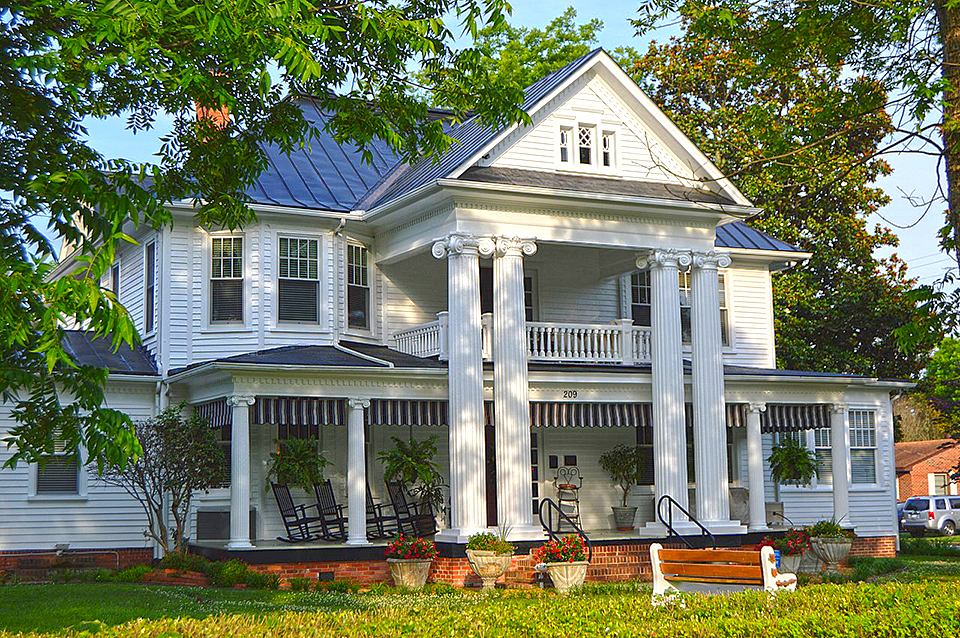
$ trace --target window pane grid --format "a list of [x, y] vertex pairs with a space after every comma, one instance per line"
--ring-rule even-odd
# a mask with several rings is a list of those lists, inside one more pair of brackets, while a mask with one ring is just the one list
[[593, 131], [593, 127], [580, 126], [578, 130], [579, 159], [581, 164], [592, 164]]
[[279, 278], [319, 280], [318, 252], [318, 240], [280, 237], [279, 242]]
[[876, 419], [875, 412], [867, 410], [851, 410], [849, 413], [851, 460], [852, 482], [871, 484], [876, 482]]
[[211, 277], [215, 279], [242, 279], [242, 237], [214, 237], [212, 241], [212, 260]]

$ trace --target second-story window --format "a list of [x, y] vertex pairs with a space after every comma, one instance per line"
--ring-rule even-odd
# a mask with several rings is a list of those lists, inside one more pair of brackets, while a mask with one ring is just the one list
[[211, 245], [211, 287], [210, 322], [243, 322], [243, 237], [225, 236], [227, 237], [213, 237]]
[[691, 275], [690, 270], [681, 270], [679, 273], [679, 282], [681, 326], [682, 344], [688, 344], [692, 343], [692, 298]]
[[[632, 274], [630, 282], [631, 306], [631, 317], [635, 325], [649, 327], [651, 323], [651, 314], [652, 296], [649, 270], [645, 270]], [[692, 329], [691, 318], [692, 301], [691, 276], [689, 271], [679, 271], [678, 284], [680, 295], [681, 330], [683, 343], [687, 344], [691, 343]], [[729, 345], [729, 328], [725, 278], [723, 273], [719, 273], [718, 281], [721, 329], [721, 339], [724, 346]]]
[[601, 139], [602, 166], [608, 168], [613, 167], [614, 155], [614, 133], [610, 132], [604, 132]]
[[571, 163], [570, 155], [571, 137], [572, 129], [569, 127], [561, 127], [559, 133], [559, 161], [562, 163]]
[[348, 327], [352, 328], [369, 329], [370, 325], [369, 316], [370, 295], [369, 280], [368, 251], [364, 246], [356, 244], [347, 244], [347, 305]]
[[651, 297], [650, 276], [649, 271], [644, 270], [636, 273], [631, 278], [631, 317], [635, 325], [642, 326], [651, 326]]
[[280, 237], [279, 242], [278, 289], [278, 317], [280, 321], [317, 323], [319, 316], [318, 308], [319, 300], [319, 241], [315, 239], [307, 239]]
[[119, 300], [120, 294], [120, 263], [115, 263], [111, 268], [111, 290], [117, 299]]
[[144, 287], [144, 332], [147, 334], [154, 332], [155, 316], [155, 286], [156, 264], [156, 242], [151, 242], [145, 246], [145, 253], [144, 266], [145, 270]]
[[594, 128], [589, 126], [578, 126], [578, 138], [579, 164], [584, 165], [591, 165], [593, 161], [592, 158], [594, 139]]

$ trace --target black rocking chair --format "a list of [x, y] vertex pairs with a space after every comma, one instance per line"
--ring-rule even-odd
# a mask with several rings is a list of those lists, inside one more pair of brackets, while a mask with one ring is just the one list
[[373, 498], [368, 485], [366, 491], [366, 511], [367, 537], [373, 539], [382, 539], [395, 535], [398, 529], [397, 517], [396, 514], [389, 514], [384, 511], [388, 505], [376, 503]]
[[396, 514], [397, 525], [399, 533], [406, 533], [418, 536], [429, 536], [437, 533], [436, 520], [432, 507], [428, 502], [421, 512], [420, 504], [414, 503], [409, 503], [403, 486], [397, 482], [387, 482], [386, 486], [394, 510]]
[[323, 537], [316, 533], [316, 526], [321, 523], [322, 518], [318, 516], [308, 516], [306, 512], [308, 506], [295, 504], [286, 484], [270, 483], [287, 533], [286, 537], [278, 536], [277, 540], [290, 543], [309, 542], [321, 539]]
[[328, 479], [321, 484], [314, 486], [322, 531], [322, 539], [330, 541], [344, 541], [348, 537], [346, 532], [348, 519], [344, 512], [344, 506], [336, 501], [331, 481]]

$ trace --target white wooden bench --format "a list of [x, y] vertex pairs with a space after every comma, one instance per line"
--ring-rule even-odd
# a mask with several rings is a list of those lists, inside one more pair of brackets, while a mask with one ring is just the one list
[[653, 602], [658, 605], [671, 595], [680, 592], [698, 591], [708, 593], [736, 592], [751, 589], [760, 589], [771, 592], [792, 591], [796, 589], [797, 577], [791, 573], [777, 573], [774, 550], [770, 547], [764, 547], [758, 551], [719, 549], [665, 549], [658, 543], [653, 543], [650, 548], [653, 577]]

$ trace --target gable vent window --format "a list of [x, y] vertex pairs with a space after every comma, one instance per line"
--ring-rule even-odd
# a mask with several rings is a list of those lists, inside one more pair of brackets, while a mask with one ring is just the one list
[[561, 163], [570, 163], [570, 146], [572, 129], [566, 127], [562, 127], [559, 132], [559, 159]]
[[211, 286], [211, 322], [243, 322], [243, 241], [241, 237], [212, 237]]
[[37, 464], [36, 494], [79, 494], [79, 465], [75, 455], [68, 454], [62, 441], [56, 441], [55, 446], [55, 454], [43, 457], [43, 463]]
[[347, 301], [348, 327], [368, 329], [370, 325], [369, 318], [369, 301], [370, 297], [369, 282], [368, 251], [362, 245], [348, 244], [347, 249], [347, 262], [348, 280]]
[[605, 167], [613, 167], [614, 138], [614, 134], [610, 132], [604, 132], [602, 136], [602, 142], [601, 146], [602, 154], [602, 165]]
[[146, 245], [145, 252], [144, 311], [144, 333], [153, 333], [155, 320], [155, 295], [156, 243], [152, 242]]
[[580, 165], [588, 165], [592, 164], [592, 155], [594, 131], [592, 127], [580, 126], [578, 129], [579, 160]]
[[319, 315], [318, 309], [319, 299], [319, 241], [315, 239], [303, 239], [279, 237], [278, 316], [280, 321], [317, 323]]

